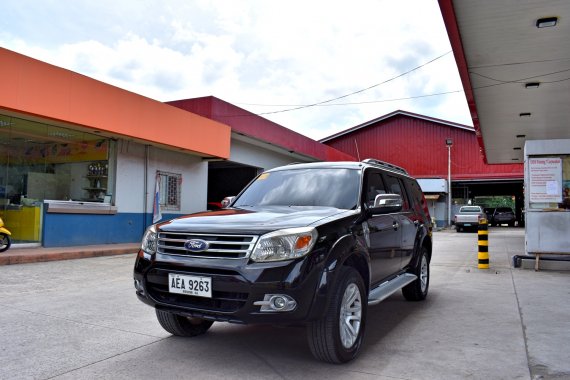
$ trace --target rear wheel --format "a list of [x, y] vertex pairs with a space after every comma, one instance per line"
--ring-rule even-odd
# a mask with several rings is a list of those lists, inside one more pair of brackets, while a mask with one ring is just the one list
[[429, 286], [430, 271], [428, 258], [427, 255], [427, 250], [425, 247], [421, 247], [418, 262], [411, 272], [417, 276], [417, 279], [403, 288], [402, 293], [406, 300], [411, 301], [419, 301], [423, 300], [427, 297]]
[[11, 240], [9, 235], [8, 234], [0, 233], [0, 252], [3, 252], [9, 249], [11, 245]]
[[213, 322], [197, 318], [186, 317], [156, 309], [156, 316], [161, 326], [168, 332], [177, 336], [188, 337], [192, 337], [204, 334], [212, 326]]
[[341, 267], [339, 275], [339, 280], [334, 286], [332, 298], [327, 312], [324, 318], [309, 324], [307, 330], [309, 346], [314, 356], [320, 360], [333, 363], [340, 363], [347, 362], [355, 358], [360, 348], [363, 338], [367, 308], [367, 302], [364, 282], [359, 273], [352, 267]]

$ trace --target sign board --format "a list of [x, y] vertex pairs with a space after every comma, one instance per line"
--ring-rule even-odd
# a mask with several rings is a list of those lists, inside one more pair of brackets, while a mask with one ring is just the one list
[[562, 159], [559, 157], [529, 157], [528, 161], [529, 169], [529, 181], [530, 203], [558, 203], [562, 202]]

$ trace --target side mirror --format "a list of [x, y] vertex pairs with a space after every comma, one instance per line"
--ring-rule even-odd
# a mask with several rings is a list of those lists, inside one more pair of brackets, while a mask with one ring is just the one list
[[232, 203], [235, 198], [235, 196], [229, 196], [224, 198], [221, 203], [222, 207], [223, 208], [227, 208]]
[[379, 194], [375, 197], [374, 206], [367, 211], [372, 215], [377, 214], [385, 214], [397, 212], [401, 211], [403, 206], [403, 198], [398, 194]]

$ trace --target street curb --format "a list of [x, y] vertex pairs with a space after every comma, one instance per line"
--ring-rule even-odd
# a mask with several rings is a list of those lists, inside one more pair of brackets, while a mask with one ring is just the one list
[[24, 264], [42, 262], [77, 259], [95, 257], [120, 255], [136, 253], [141, 245], [137, 244], [125, 244], [115, 245], [111, 244], [103, 246], [99, 245], [95, 246], [69, 247], [53, 248], [13, 249], [0, 254], [0, 266], [5, 265]]

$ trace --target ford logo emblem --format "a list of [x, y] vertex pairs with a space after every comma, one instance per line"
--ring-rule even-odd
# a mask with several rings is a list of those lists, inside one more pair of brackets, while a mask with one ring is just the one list
[[194, 252], [201, 252], [206, 251], [209, 247], [209, 243], [203, 240], [199, 239], [190, 239], [192, 240], [187, 240], [184, 245], [184, 248], [189, 251]]

